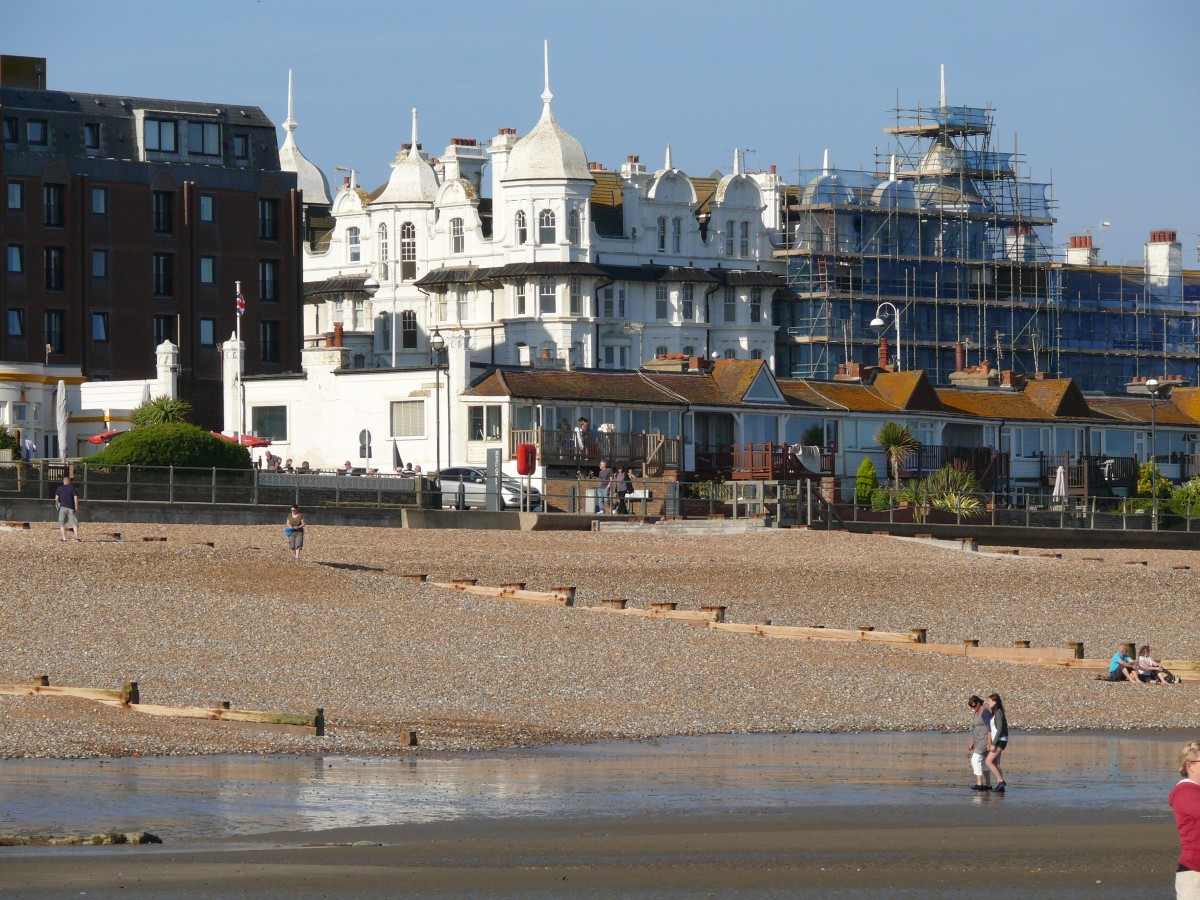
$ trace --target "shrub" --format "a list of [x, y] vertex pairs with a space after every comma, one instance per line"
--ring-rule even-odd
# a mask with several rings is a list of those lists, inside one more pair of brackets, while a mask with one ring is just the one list
[[801, 440], [801, 444], [805, 446], [822, 446], [824, 443], [824, 429], [822, 425], [818, 424], [814, 424], [807, 427], [802, 433]]
[[1152, 497], [1156, 486], [1159, 499], [1170, 497], [1172, 493], [1172, 484], [1169, 479], [1164, 478], [1159, 470], [1156, 462], [1150, 461], [1139, 465], [1139, 470], [1137, 486], [1137, 497]]
[[857, 504], [866, 505], [871, 503], [872, 496], [878, 486], [877, 472], [870, 457], [865, 456], [857, 471], [855, 492]]
[[247, 449], [232, 442], [218, 437], [199, 427], [185, 423], [169, 423], [137, 427], [113, 438], [105, 450], [87, 459], [87, 465], [92, 467], [109, 466], [169, 466], [202, 468], [251, 469], [250, 453]]
[[130, 420], [134, 427], [163, 424], [182, 423], [186, 421], [192, 410], [191, 404], [182, 399], [165, 396], [161, 396], [147, 401], [141, 404], [131, 413]]
[[1169, 504], [1170, 511], [1177, 515], [1187, 518], [1200, 517], [1200, 476], [1191, 479], [1173, 490]]
[[0, 425], [0, 450], [12, 450], [15, 454], [19, 454], [22, 448], [17, 436], [8, 431], [3, 425]]

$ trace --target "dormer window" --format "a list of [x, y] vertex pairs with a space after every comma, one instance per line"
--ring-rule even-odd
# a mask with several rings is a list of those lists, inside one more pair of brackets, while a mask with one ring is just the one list
[[144, 145], [147, 151], [173, 153], [177, 152], [177, 125], [175, 121], [151, 119], [145, 119], [143, 126]]
[[553, 210], [545, 209], [539, 215], [539, 243], [544, 245], [556, 243], [556, 218]]
[[573, 245], [579, 245], [581, 242], [581, 216], [578, 210], [574, 209], [570, 211], [568, 219], [568, 242]]
[[348, 251], [348, 260], [351, 262], [359, 262], [361, 258], [360, 230], [356, 227], [352, 227], [347, 229], [346, 235]]
[[205, 122], [188, 122], [188, 155], [219, 156], [221, 152], [220, 127], [219, 123]]
[[452, 253], [459, 254], [463, 253], [465, 249], [464, 222], [462, 218], [454, 218], [450, 222], [451, 249]]
[[528, 240], [528, 233], [527, 218], [524, 211], [518, 211], [515, 216], [515, 223], [514, 221], [516, 243], [523, 246]]

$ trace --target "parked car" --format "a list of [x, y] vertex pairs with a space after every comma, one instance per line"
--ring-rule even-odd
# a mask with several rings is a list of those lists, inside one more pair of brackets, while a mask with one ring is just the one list
[[[438, 477], [442, 493], [442, 505], [465, 509], [470, 508], [487, 509], [487, 486], [486, 470], [472, 467], [453, 467], [439, 470]], [[529, 502], [524, 506], [521, 499], [526, 489], [525, 485], [511, 476], [502, 476], [500, 487], [500, 505], [502, 509], [528, 509], [535, 512], [543, 509], [543, 500], [538, 489], [531, 485], [528, 489]], [[462, 504], [459, 500], [459, 485], [463, 485]]]

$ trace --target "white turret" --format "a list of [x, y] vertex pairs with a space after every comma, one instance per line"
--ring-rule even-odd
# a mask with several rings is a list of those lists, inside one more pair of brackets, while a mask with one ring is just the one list
[[283, 125], [286, 135], [283, 145], [279, 149], [280, 167], [282, 171], [296, 173], [298, 188], [303, 192], [303, 200], [306, 205], [330, 206], [332, 202], [328, 181], [322, 171], [304, 156], [295, 142], [294, 133], [297, 127], [297, 123], [293, 115], [293, 96], [292, 71], [289, 69], [288, 90], [288, 113]]

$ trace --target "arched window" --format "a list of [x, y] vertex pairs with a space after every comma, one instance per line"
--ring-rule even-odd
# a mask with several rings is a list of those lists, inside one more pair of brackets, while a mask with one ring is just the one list
[[657, 345], [655, 349], [655, 353], [656, 357], [665, 357], [669, 353], [668, 349], [666, 345]]
[[582, 242], [581, 233], [581, 215], [577, 209], [572, 209], [569, 214], [568, 221], [568, 242], [573, 245], [578, 245]]
[[672, 220], [672, 252], [676, 254], [681, 253], [682, 231], [682, 222], [681, 218], [677, 217]]
[[694, 357], [696, 354], [694, 345], [686, 345], [682, 348], [681, 353], [686, 357]]
[[665, 252], [667, 248], [667, 221], [666, 217], [659, 217], [657, 220], [657, 248], [658, 252]]
[[736, 359], [736, 349], [728, 349], [724, 351], [723, 359], [729, 360]]
[[410, 280], [416, 278], [416, 250], [415, 227], [412, 222], [405, 222], [400, 228], [400, 280]]
[[522, 209], [515, 214], [515, 230], [516, 244], [522, 245], [528, 242], [528, 230], [526, 214]]
[[465, 248], [464, 229], [463, 218], [455, 218], [450, 220], [450, 232], [452, 244], [451, 251], [456, 254], [463, 253]]
[[378, 231], [379, 257], [379, 277], [381, 281], [386, 281], [389, 277], [389, 256], [388, 229], [386, 224], [380, 224]]
[[556, 218], [554, 212], [549, 209], [543, 209], [539, 215], [539, 243], [544, 245], [556, 243]]
[[352, 227], [347, 229], [346, 235], [348, 251], [348, 258], [350, 262], [359, 262], [361, 258], [360, 231], [357, 227]]
[[740, 231], [739, 254], [742, 258], [750, 256], [750, 243], [749, 230], [750, 224], [747, 220], [740, 223]]
[[417, 345], [417, 324], [416, 313], [411, 310], [406, 310], [401, 313], [401, 345], [403, 349], [416, 349]]
[[763, 357], [763, 353], [761, 349], [753, 349], [750, 354], [750, 358], [753, 360], [761, 360]]

